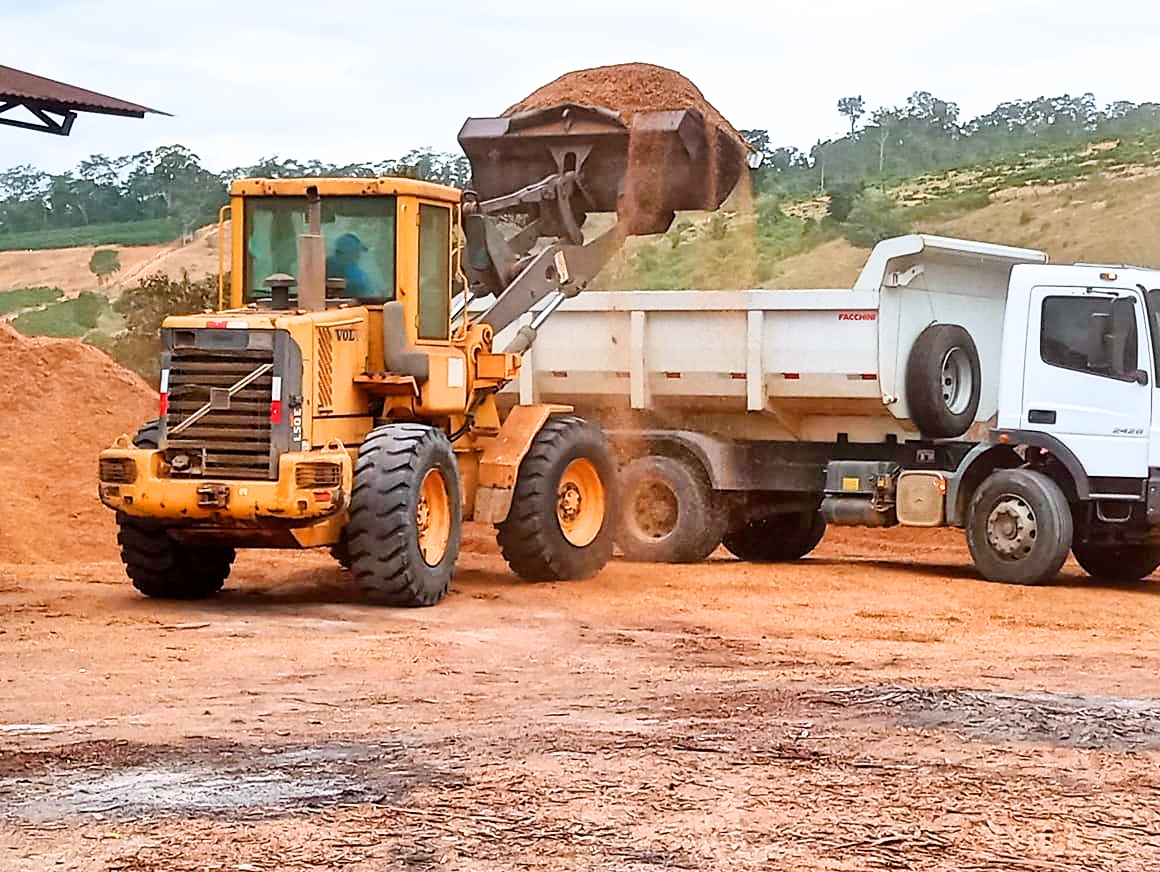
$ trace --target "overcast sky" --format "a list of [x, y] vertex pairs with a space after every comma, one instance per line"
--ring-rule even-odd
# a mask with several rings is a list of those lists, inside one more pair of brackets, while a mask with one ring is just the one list
[[342, 163], [383, 160], [423, 146], [451, 152], [464, 117], [494, 115], [559, 74], [573, 69], [632, 61], [656, 63], [684, 73], [737, 128], [768, 128], [773, 144], [807, 148], [819, 139], [842, 134], [847, 124], [835, 111], [839, 97], [861, 94], [869, 108], [902, 105], [911, 92], [922, 89], [959, 105], [964, 120], [988, 111], [1001, 101], [1092, 91], [1101, 107], [1114, 100], [1160, 101], [1156, 71], [1160, 5], [1136, 1], [934, 0], [771, 2], [764, 3], [607, 0], [564, 2], [310, 0], [0, 0], [0, 28], [6, 43], [0, 63], [172, 113], [140, 120], [82, 114], [68, 139], [0, 126], [0, 169], [27, 163], [49, 172], [65, 171], [90, 154], [122, 155], [173, 143], [189, 146], [215, 172], [274, 156]]

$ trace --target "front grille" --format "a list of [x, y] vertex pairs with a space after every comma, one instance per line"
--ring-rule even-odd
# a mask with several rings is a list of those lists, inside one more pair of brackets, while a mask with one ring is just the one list
[[[169, 370], [169, 403], [166, 417], [167, 439], [167, 456], [183, 453], [190, 454], [194, 469], [207, 476], [250, 479], [268, 479], [276, 476], [276, 468], [272, 462], [270, 413], [273, 372], [273, 351], [266, 349], [235, 350], [216, 352], [199, 349], [174, 349]], [[214, 406], [194, 423], [176, 433], [173, 429], [211, 402], [211, 390], [215, 396]], [[265, 372], [225, 400], [228, 390], [263, 366], [271, 366]]]
[[99, 478], [101, 482], [116, 484], [131, 484], [135, 482], [137, 477], [137, 469], [135, 461], [129, 458], [100, 458], [99, 463]]
[[342, 469], [340, 465], [334, 463], [320, 462], [310, 462], [297, 465], [295, 471], [296, 487], [305, 489], [319, 487], [334, 487], [340, 485], [342, 480]]

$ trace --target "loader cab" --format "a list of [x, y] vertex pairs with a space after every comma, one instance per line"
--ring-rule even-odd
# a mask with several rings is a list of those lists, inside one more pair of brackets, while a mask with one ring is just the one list
[[1062, 456], [1069, 454], [1091, 478], [1146, 480], [1150, 468], [1160, 467], [1160, 431], [1153, 414], [1160, 343], [1160, 273], [1130, 268], [1079, 265], [1015, 267], [1012, 274], [1000, 380], [1000, 429], [1034, 434], [1034, 442]]
[[230, 205], [232, 254], [229, 307], [288, 311], [306, 309], [299, 297], [300, 269], [300, 240], [311, 235], [311, 200], [319, 199], [318, 228], [325, 265], [325, 307], [366, 306], [377, 312], [385, 304], [400, 303], [408, 343], [446, 345], [450, 339], [450, 300], [460, 196], [457, 189], [418, 180], [385, 177], [374, 179], [243, 179], [232, 183]]

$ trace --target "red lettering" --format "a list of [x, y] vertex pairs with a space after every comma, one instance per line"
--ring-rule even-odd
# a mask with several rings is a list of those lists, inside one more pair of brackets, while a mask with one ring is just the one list
[[876, 321], [877, 317], [877, 312], [840, 312], [838, 316], [838, 320], [849, 321]]

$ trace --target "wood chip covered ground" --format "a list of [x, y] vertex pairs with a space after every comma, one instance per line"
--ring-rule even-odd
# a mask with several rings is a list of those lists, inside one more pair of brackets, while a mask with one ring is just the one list
[[136, 596], [114, 562], [0, 565], [0, 869], [163, 870], [605, 869], [612, 870], [1151, 870], [1160, 860], [1160, 584], [1095, 587], [1072, 565], [1055, 587], [1017, 588], [978, 581], [954, 531], [831, 531], [815, 555], [795, 565], [753, 567], [719, 555], [703, 566], [662, 567], [615, 562], [591, 581], [528, 586], [508, 574], [486, 528], [472, 527], [451, 595], [442, 606], [417, 612], [361, 605], [349, 578], [325, 555], [245, 553], [225, 594], [203, 603], [161, 604]]

